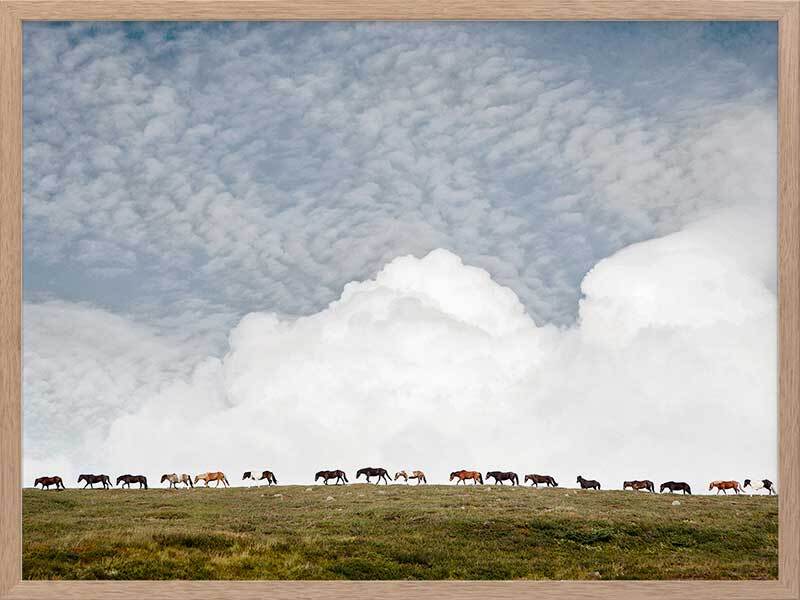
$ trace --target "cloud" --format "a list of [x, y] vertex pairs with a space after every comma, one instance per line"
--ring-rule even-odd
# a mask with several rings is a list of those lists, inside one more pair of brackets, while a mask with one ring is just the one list
[[[455, 467], [548, 472], [567, 485], [580, 473], [615, 488], [628, 478], [685, 479], [698, 489], [713, 478], [776, 477], [777, 384], [774, 214], [758, 209], [738, 208], [692, 224], [678, 232], [630, 246], [599, 263], [584, 277], [578, 322], [569, 328], [535, 324], [514, 292], [493, 280], [485, 270], [464, 264], [456, 254], [440, 248], [421, 258], [406, 256], [392, 260], [372, 279], [346, 284], [339, 298], [316, 314], [292, 319], [265, 312], [247, 314], [230, 332], [228, 354], [196, 360], [192, 369], [170, 374], [154, 371], [144, 359], [102, 365], [111, 348], [93, 348], [94, 336], [109, 338], [109, 327], [140, 329], [113, 319], [109, 325], [100, 320], [85, 343], [75, 343], [73, 365], [57, 371], [80, 376], [84, 385], [103, 385], [123, 373], [139, 382], [154, 378], [159, 384], [142, 387], [125, 410], [111, 411], [101, 428], [103, 441], [61, 440], [57, 454], [70, 471], [141, 471], [154, 477], [163, 472], [224, 469], [237, 478], [244, 469], [272, 468], [282, 482], [308, 483], [317, 469], [339, 467], [351, 471], [364, 465], [423, 469], [438, 483]], [[25, 438], [37, 441], [61, 415], [56, 407], [26, 404], [26, 420], [42, 427]], [[26, 319], [45, 323], [54, 307], [27, 307]], [[42, 385], [52, 377], [34, 362], [25, 375]], [[140, 335], [148, 357], [171, 356]], [[59, 385], [68, 407], [81, 389]], [[58, 344], [66, 332], [56, 331], [36, 347]], [[31, 461], [26, 446], [26, 480], [43, 464]], [[83, 367], [92, 356], [108, 377]], [[130, 337], [114, 342], [130, 348]]]
[[158, 321], [191, 296], [239, 316], [261, 308], [294, 315], [316, 313], [336, 298], [345, 282], [372, 278], [383, 265], [404, 254], [422, 257], [435, 248], [447, 247], [515, 292], [534, 319], [566, 326], [576, 319], [580, 280], [591, 265], [632, 243], [672, 232], [722, 207], [765, 197], [753, 187], [774, 189], [775, 139], [774, 28], [745, 25], [717, 40], [713, 24], [636, 25], [608, 24], [282, 24], [25, 25], [25, 229], [28, 293], [44, 288], [62, 298], [66, 291], [52, 283], [54, 271], [104, 277], [107, 284], [71, 291], [70, 297]]

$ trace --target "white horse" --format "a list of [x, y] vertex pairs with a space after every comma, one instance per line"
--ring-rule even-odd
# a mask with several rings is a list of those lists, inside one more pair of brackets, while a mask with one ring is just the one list
[[187, 474], [182, 474], [179, 476], [175, 473], [170, 474], [166, 474], [162, 475], [160, 482], [168, 481], [170, 485], [168, 486], [171, 488], [177, 488], [178, 483], [183, 483], [187, 487], [194, 487], [192, 481], [191, 476]]
[[744, 483], [742, 487], [751, 487], [754, 493], [762, 489], [768, 490], [769, 495], [777, 494], [774, 484], [770, 480], [766, 479], [758, 480], [762, 483], [756, 488], [752, 483], [750, 479], [745, 479]]

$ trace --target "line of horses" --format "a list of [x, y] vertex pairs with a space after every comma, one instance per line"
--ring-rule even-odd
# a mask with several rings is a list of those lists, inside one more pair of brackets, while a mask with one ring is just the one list
[[[508, 482], [513, 486], [520, 485], [517, 473], [510, 471], [489, 471], [484, 475], [479, 471], [461, 469], [450, 473], [449, 481], [466, 485], [469, 480], [475, 485], [489, 483], [492, 478], [496, 486]], [[364, 467], [356, 472], [356, 482], [363, 476], [368, 484], [375, 478], [375, 485], [403, 479], [406, 484], [410, 480], [416, 480], [417, 485], [428, 483], [425, 473], [421, 470], [397, 471], [392, 479], [387, 469], [380, 467]], [[195, 475], [171, 473], [162, 475], [160, 483], [168, 483], [170, 489], [177, 489], [179, 485], [192, 488], [202, 480], [207, 488], [211, 482], [216, 486], [230, 487], [224, 472], [214, 471]], [[745, 492], [744, 488], [750, 487], [754, 492], [766, 489], [769, 495], [777, 494], [774, 483], [768, 479], [757, 480], [745, 479], [743, 484], [733, 480], [717, 480], [710, 482], [708, 490], [717, 489], [717, 495], [731, 490], [737, 494]], [[333, 479], [335, 485], [344, 485], [349, 483], [346, 473], [341, 469], [317, 471], [314, 478], [315, 483], [321, 480], [325, 486]], [[110, 476], [104, 474], [80, 474], [77, 483], [85, 482], [83, 488], [89, 487], [94, 489], [94, 484], [102, 485], [103, 489], [112, 488]], [[275, 474], [267, 469], [262, 471], [244, 471], [242, 481], [265, 481], [269, 486], [278, 484]], [[139, 483], [139, 489], [148, 489], [147, 477], [140, 475], [124, 474], [117, 477], [116, 486], [129, 487], [133, 484]], [[650, 480], [632, 480], [623, 482], [622, 489], [655, 493], [655, 484]], [[530, 481], [533, 488], [543, 484], [547, 487], [558, 487], [556, 480], [551, 475], [525, 474], [523, 483]], [[56, 491], [66, 489], [61, 476], [37, 477], [33, 487], [41, 485], [43, 490], [55, 486]], [[666, 481], [660, 485], [659, 492], [680, 492], [691, 495], [691, 488], [687, 482]], [[576, 481], [582, 489], [601, 490], [601, 482], [578, 475]]]

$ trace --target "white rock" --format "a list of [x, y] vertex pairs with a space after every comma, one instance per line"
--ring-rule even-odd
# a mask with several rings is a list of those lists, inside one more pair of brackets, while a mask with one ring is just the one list
[[681, 502], [677, 500], [675, 500], [672, 502], [672, 506], [677, 506], [681, 505]]

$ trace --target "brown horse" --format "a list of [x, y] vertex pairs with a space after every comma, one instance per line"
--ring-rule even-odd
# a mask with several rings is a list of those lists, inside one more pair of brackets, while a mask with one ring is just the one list
[[547, 487], [557, 487], [558, 485], [554, 478], [548, 475], [528, 474], [524, 477], [524, 482], [531, 481], [531, 485], [538, 487], [538, 483], [543, 483], [547, 485]]
[[35, 480], [34, 487], [35, 488], [40, 484], [42, 485], [42, 489], [49, 489], [50, 485], [55, 485], [57, 490], [61, 489], [61, 490], [65, 489], [63, 482], [61, 477], [57, 476], [50, 477], [40, 477]]
[[89, 485], [93, 490], [93, 483], [101, 483], [104, 489], [108, 489], [112, 487], [110, 483], [110, 477], [107, 475], [81, 474], [78, 479], [77, 482], [85, 481], [84, 489]]
[[512, 486], [515, 485], [519, 485], [518, 475], [513, 472], [509, 472], [491, 471], [486, 473], [486, 481], [488, 481], [490, 477], [495, 479], [495, 485], [498, 484], [503, 485], [503, 481], [510, 481]]
[[336, 470], [326, 470], [320, 471], [315, 474], [315, 482], [322, 478], [325, 485], [328, 485], [328, 480], [332, 479], [336, 479], [335, 485], [339, 485], [340, 481], [341, 481], [343, 485], [348, 483], [348, 480], [344, 471], [338, 469]]
[[177, 488], [177, 484], [182, 483], [187, 487], [194, 487], [192, 481], [191, 476], [187, 474], [182, 474], [179, 476], [174, 473], [170, 474], [163, 474], [160, 481], [162, 484], [165, 480], [169, 482], [169, 488]]
[[456, 485], [463, 482], [466, 486], [466, 480], [470, 479], [473, 480], [474, 484], [475, 485], [484, 483], [483, 478], [481, 473], [477, 471], [459, 470], [460, 471], [455, 471], [450, 474], [449, 482], [457, 479]]
[[601, 488], [600, 483], [595, 480], [590, 480], [584, 479], [580, 474], [577, 478], [576, 483], [580, 483], [581, 489], [591, 489], [600, 490]]
[[363, 474], [366, 478], [367, 483], [370, 483], [370, 477], [377, 477], [376, 484], [377, 486], [382, 479], [387, 486], [390, 480], [388, 472], [385, 468], [379, 468], [367, 467], [358, 470], [356, 477], [357, 481]]
[[196, 475], [194, 480], [194, 484], [197, 484], [202, 479], [205, 483], [205, 487], [209, 487], [208, 486], [210, 482], [215, 481], [216, 483], [215, 487], [219, 486], [220, 482], [223, 483], [224, 487], [229, 487], [229, 484], [223, 472], [208, 472]]
[[737, 481], [722, 481], [718, 480], [710, 482], [709, 487], [709, 491], [716, 487], [717, 489], [717, 495], [722, 491], [726, 496], [727, 494], [726, 489], [731, 489], [735, 491], [737, 495], [743, 491], [739, 482]]
[[417, 470], [412, 471], [410, 475], [404, 470], [403, 470], [396, 473], [394, 480], [397, 481], [401, 476], [407, 484], [409, 479], [417, 479], [417, 486], [421, 483], [427, 483], [427, 481], [424, 472]]
[[139, 488], [148, 489], [147, 480], [145, 476], [141, 475], [135, 475], [125, 474], [127, 475], [122, 475], [117, 478], [116, 485], [119, 486], [121, 482], [123, 489], [126, 485], [129, 489], [131, 483], [139, 483]]
[[672, 493], [676, 491], [682, 491], [685, 496], [687, 494], [691, 495], [691, 489], [688, 483], [682, 482], [669, 481], [661, 484], [660, 489], [660, 493], [663, 493], [666, 488]]
[[633, 490], [641, 490], [643, 489], [653, 493], [655, 493], [654, 489], [654, 485], [652, 481], [648, 480], [635, 480], [631, 481], [625, 481], [623, 485], [623, 491], [629, 487]]

